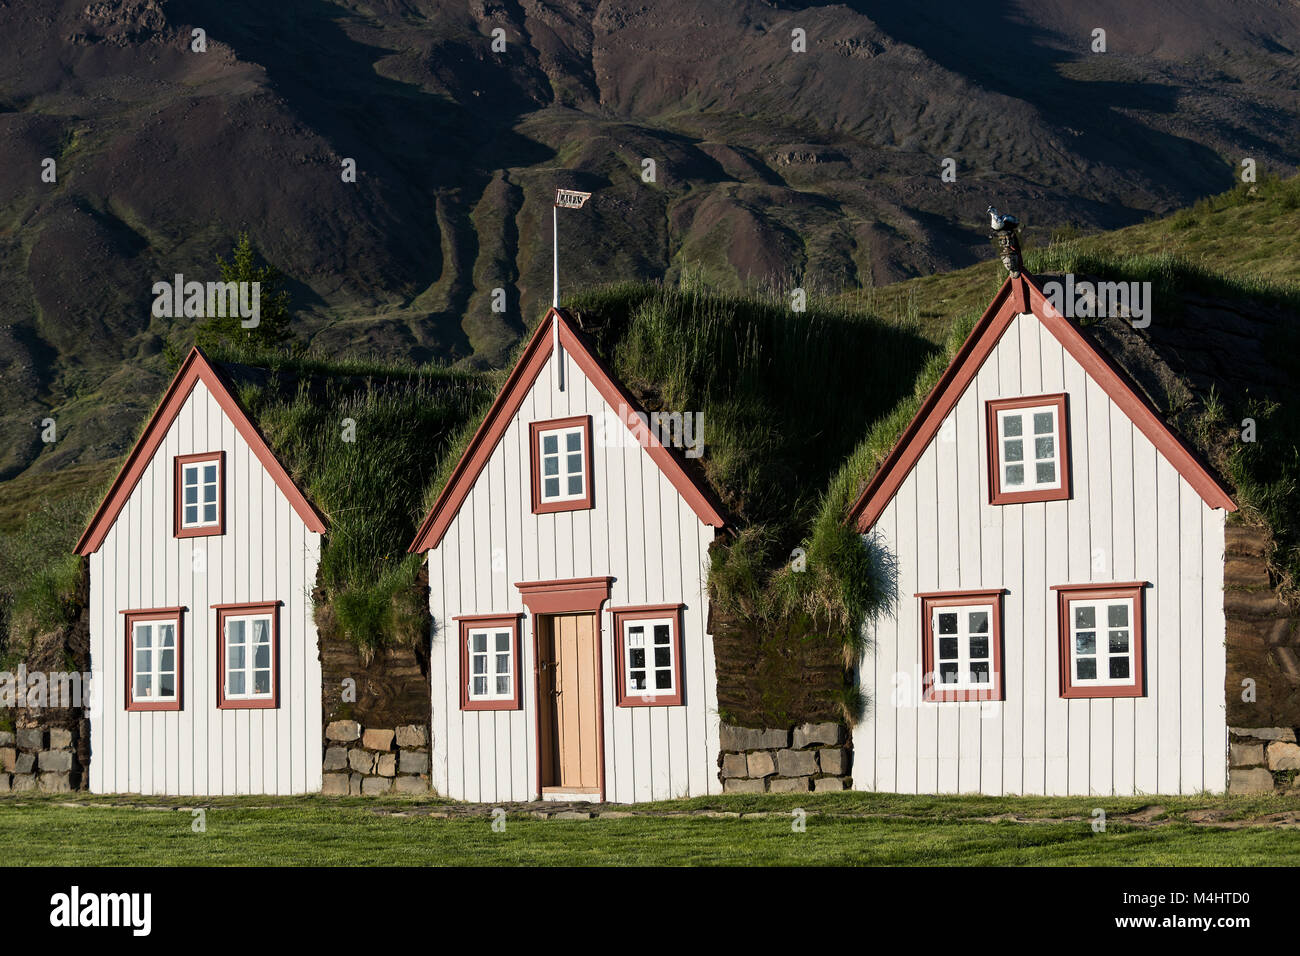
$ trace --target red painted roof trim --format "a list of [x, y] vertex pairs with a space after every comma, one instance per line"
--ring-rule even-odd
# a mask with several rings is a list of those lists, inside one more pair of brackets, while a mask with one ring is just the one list
[[75, 548], [77, 554], [88, 555], [97, 551], [196, 384], [202, 381], [311, 532], [325, 533], [326, 521], [293, 482], [220, 374], [196, 346], [184, 360], [151, 418]]
[[1007, 328], [1025, 306], [1061, 344], [1198, 493], [1209, 507], [1237, 511], [1228, 491], [1137, 391], [1128, 375], [1107, 356], [1096, 349], [1071, 322], [1050, 306], [1041, 290], [1025, 275], [1007, 279], [897, 442], [848, 513], [861, 533], [869, 530], [892, 499]]
[[408, 551], [421, 553], [437, 547], [551, 354], [553, 348], [552, 317], [558, 315], [560, 344], [616, 413], [622, 404], [628, 411], [624, 421], [667, 478], [703, 523], [718, 528], [724, 525], [721, 506], [712, 490], [689, 474], [668, 448], [664, 447], [636, 414], [645, 411], [587, 346], [571, 319], [561, 310], [552, 307], [539, 325], [421, 526]]

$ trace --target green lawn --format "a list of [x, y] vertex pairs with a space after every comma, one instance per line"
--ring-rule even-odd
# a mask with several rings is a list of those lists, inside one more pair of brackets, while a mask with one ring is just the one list
[[[258, 797], [197, 799], [10, 795], [0, 799], [0, 865], [821, 865], [1300, 865], [1300, 833], [1285, 826], [1300, 820], [1300, 802], [1281, 798], [1057, 799], [1033, 798], [910, 797], [856, 794], [716, 798], [607, 809], [638, 816], [583, 820], [537, 819], [526, 808], [507, 815], [503, 832], [496, 832], [483, 809], [436, 801]], [[1107, 831], [1097, 834], [1090, 825], [1095, 806], [1107, 811]], [[206, 808], [206, 832], [193, 832], [191, 806]], [[793, 832], [791, 809], [806, 809], [806, 832]], [[1209, 813], [1218, 825], [1200, 822]]]

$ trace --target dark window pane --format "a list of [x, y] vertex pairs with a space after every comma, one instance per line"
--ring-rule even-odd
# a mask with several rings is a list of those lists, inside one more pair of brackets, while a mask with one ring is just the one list
[[580, 475], [568, 477], [568, 495], [579, 495], [583, 493], [583, 481]]
[[1075, 628], [1085, 628], [1089, 629], [1095, 627], [1095, 613], [1094, 608], [1090, 605], [1075, 606], [1074, 612]]
[[1042, 435], [1054, 433], [1054, 415], [1050, 412], [1041, 412], [1034, 414], [1033, 418], [1034, 430], [1035, 435]]
[[983, 634], [988, 632], [988, 612], [984, 611], [968, 613], [968, 630], [973, 634]]
[[669, 648], [665, 647], [656, 647], [654, 651], [654, 656], [656, 667], [667, 667], [671, 665], [671, 652]]
[[1008, 463], [1021, 462], [1023, 459], [1023, 440], [1009, 440], [1004, 442], [1004, 458]]
[[970, 678], [973, 683], [989, 683], [989, 665], [986, 660], [985, 662], [972, 662], [970, 666]]
[[958, 665], [955, 663], [946, 663], [940, 665], [939, 672], [939, 682], [945, 684], [958, 683]]
[[1036, 479], [1038, 483], [1047, 484], [1056, 482], [1056, 471], [1054, 463], [1049, 462], [1036, 464]]
[[954, 612], [943, 612], [938, 615], [939, 629], [939, 634], [956, 634], [958, 629], [958, 615]]
[[1129, 676], [1129, 661], [1127, 657], [1116, 657], [1109, 660], [1109, 674], [1112, 679], [1127, 679]]
[[666, 670], [661, 670], [656, 672], [656, 689], [671, 689], [672, 683], [671, 672]]
[[1111, 631], [1109, 634], [1109, 649], [1112, 654], [1119, 653], [1127, 654], [1129, 647], [1129, 633], [1126, 631]]
[[639, 669], [645, 667], [645, 650], [640, 648], [634, 648], [629, 652], [631, 667]]
[[1128, 606], [1125, 602], [1118, 604], [1110, 604], [1107, 608], [1107, 614], [1108, 624], [1112, 627], [1125, 627], [1128, 623]]
[[1076, 654], [1081, 655], [1092, 655], [1096, 653], [1096, 632], [1088, 631], [1086, 632], [1078, 632], [1076, 635]]
[[582, 433], [577, 431], [566, 434], [566, 446], [567, 450], [572, 451], [580, 450], [582, 442]]
[[1002, 419], [1002, 434], [1005, 436], [1020, 436], [1022, 433], [1022, 420], [1019, 414], [1011, 414]]
[[975, 659], [985, 659], [989, 657], [989, 641], [987, 637], [971, 637], [969, 642], [970, 646], [970, 658]]
[[559, 489], [559, 482], [557, 478], [547, 478], [544, 482], [544, 495], [549, 498], [558, 497], [560, 492]]
[[558, 474], [559, 462], [558, 457], [545, 457], [543, 460], [543, 472], [544, 476], [553, 476]]
[[1076, 675], [1078, 679], [1085, 680], [1095, 679], [1096, 675], [1096, 662], [1095, 658], [1085, 658], [1077, 661]]
[[554, 434], [543, 435], [542, 442], [542, 449], [545, 454], [557, 454], [559, 449], [558, 446], [558, 436]]
[[958, 639], [955, 637], [942, 637], [939, 641], [939, 656], [941, 660], [952, 660], [958, 658]]

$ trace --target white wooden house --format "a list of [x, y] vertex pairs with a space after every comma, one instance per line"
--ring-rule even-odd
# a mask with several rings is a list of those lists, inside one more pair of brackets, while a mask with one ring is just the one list
[[718, 721], [713, 647], [708, 631], [707, 550], [723, 519], [715, 497], [639, 414], [642, 409], [597, 358], [567, 314], [553, 308], [540, 324], [423, 524], [410, 550], [427, 552], [432, 618], [432, 784], [444, 796], [475, 801], [551, 798], [631, 802], [717, 792]]
[[90, 790], [168, 794], [300, 793], [321, 789], [321, 675], [310, 593], [315, 584], [324, 520], [290, 479], [215, 367], [195, 348], [185, 360], [75, 549], [90, 560], [90, 659], [92, 675]]
[[895, 607], [867, 625], [868, 650], [860, 663], [859, 680], [872, 703], [854, 732], [854, 787], [890, 792], [1018, 794], [1108, 794], [1220, 792], [1226, 787], [1224, 559], [1225, 515], [1236, 508], [1224, 488], [1140, 395], [1129, 378], [1071, 322], [1051, 307], [1034, 281], [1022, 276], [1007, 281], [854, 507], [851, 518], [896, 574]]

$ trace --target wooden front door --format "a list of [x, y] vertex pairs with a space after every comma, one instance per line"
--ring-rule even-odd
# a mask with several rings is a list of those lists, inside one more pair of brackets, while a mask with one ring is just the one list
[[599, 794], [601, 785], [600, 669], [597, 619], [594, 614], [558, 614], [537, 617], [540, 698], [538, 720], [540, 740], [541, 782], [543, 790]]

